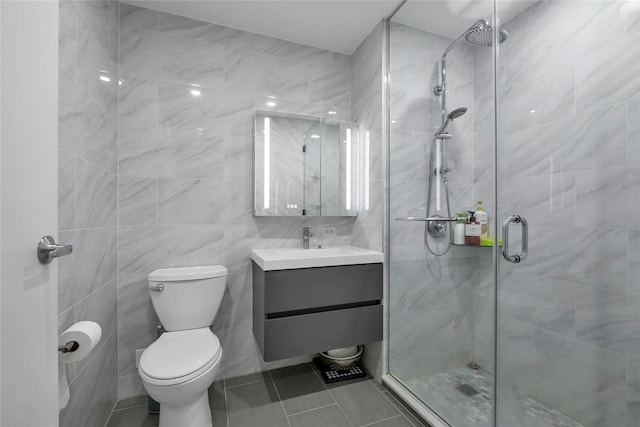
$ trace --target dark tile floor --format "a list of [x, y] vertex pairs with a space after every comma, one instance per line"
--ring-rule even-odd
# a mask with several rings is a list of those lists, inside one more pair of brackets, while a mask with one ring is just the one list
[[[325, 384], [314, 365], [309, 363], [217, 382], [209, 389], [211, 409], [215, 427], [359, 427], [363, 426], [386, 427], [419, 427], [423, 425], [406, 410], [396, 399], [370, 378], [366, 378], [329, 384]], [[158, 416], [147, 413], [146, 397], [121, 400], [112, 413], [106, 427], [154, 427], [158, 425]]]

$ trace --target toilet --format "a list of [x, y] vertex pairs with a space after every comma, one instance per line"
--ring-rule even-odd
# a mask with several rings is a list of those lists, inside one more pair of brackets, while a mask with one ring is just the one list
[[218, 311], [226, 288], [227, 269], [222, 265], [206, 266], [158, 269], [148, 275], [148, 287], [154, 309], [166, 331], [142, 353], [138, 369], [144, 387], [152, 398], [160, 403], [159, 427], [213, 427], [207, 390], [213, 382], [219, 369], [222, 356], [220, 340], [209, 329]]

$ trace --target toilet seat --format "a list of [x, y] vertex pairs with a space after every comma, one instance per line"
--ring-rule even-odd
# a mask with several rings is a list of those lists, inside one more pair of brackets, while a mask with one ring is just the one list
[[170, 332], [165, 332], [143, 352], [139, 365], [139, 371], [141, 378], [151, 384], [160, 385], [172, 385], [189, 381], [204, 373], [220, 360], [222, 354], [222, 350], [219, 339], [207, 328]]

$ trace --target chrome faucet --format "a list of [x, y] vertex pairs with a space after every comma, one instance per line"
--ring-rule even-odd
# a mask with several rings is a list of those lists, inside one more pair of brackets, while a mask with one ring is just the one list
[[310, 228], [308, 227], [303, 227], [303, 249], [309, 249], [310, 247], [310, 239], [313, 235], [314, 234], [310, 232]]

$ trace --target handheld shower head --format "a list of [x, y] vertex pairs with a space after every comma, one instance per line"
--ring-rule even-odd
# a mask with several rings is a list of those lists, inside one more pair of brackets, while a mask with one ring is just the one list
[[434, 135], [437, 138], [442, 136], [445, 130], [449, 123], [455, 119], [460, 117], [466, 113], [467, 112], [467, 108], [463, 107], [455, 109], [448, 114], [446, 120]]
[[465, 107], [460, 107], [462, 108], [458, 108], [450, 112], [447, 116], [447, 117], [450, 121], [454, 119], [458, 118], [465, 114], [467, 112], [467, 108]]

